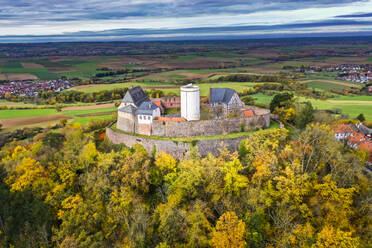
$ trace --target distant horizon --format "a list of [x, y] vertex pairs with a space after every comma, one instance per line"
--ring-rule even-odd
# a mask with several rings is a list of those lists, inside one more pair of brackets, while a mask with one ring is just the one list
[[204, 0], [130, 0], [126, 1], [114, 0], [66, 0], [62, 2], [54, 0], [20, 0], [16, 1], [0, 0], [0, 43], [34, 43], [68, 41], [147, 41], [233, 39], [292, 37], [331, 37], [351, 34], [355, 36], [372, 35], [372, 0], [308, 0], [304, 1], [288, 0], [275, 0], [267, 1], [245, 0], [216, 1]]
[[354, 38], [365, 39], [372, 38], [372, 32], [367, 32], [365, 33], [351, 33], [347, 34], [343, 33], [334, 33], [330, 34], [326, 33], [322, 34], [322, 33], [314, 35], [315, 34], [296, 34], [278, 35], [244, 36], [233, 36], [225, 37], [227, 36], [204, 37], [173, 37], [163, 38], [141, 39], [115, 39], [109, 40], [101, 39], [103, 40], [96, 39], [88, 40], [90, 39], [74, 40], [67, 39], [65, 40], [52, 40], [54, 39], [46, 40], [34, 40], [26, 42], [19, 40], [9, 41], [5, 42], [0, 39], [0, 45], [29, 44], [35, 44], [58, 43], [96, 43], [125, 42], [132, 43], [161, 42], [184, 42], [221, 41], [236, 41], [243, 40], [247, 41], [262, 40], [272, 40], [276, 39], [281, 40], [300, 39], [320, 39], [345, 38], [349, 39]]

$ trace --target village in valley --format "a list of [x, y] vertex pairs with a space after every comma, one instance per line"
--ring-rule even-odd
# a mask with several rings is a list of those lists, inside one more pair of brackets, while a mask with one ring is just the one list
[[4, 83], [0, 84], [0, 98], [5, 98], [6, 94], [8, 97], [12, 96], [36, 96], [43, 91], [61, 92], [62, 91], [74, 87], [74, 85], [69, 80], [63, 79], [57, 79], [59, 80], [36, 81], [32, 80], [20, 81], [12, 81], [8, 83]]

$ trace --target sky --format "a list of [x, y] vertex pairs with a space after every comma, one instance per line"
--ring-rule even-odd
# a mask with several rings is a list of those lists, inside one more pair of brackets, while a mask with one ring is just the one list
[[265, 38], [286, 37], [347, 36], [372, 35], [372, 0], [307, 0], [301, 1], [289, 0], [143, 0], [18, 0], [0, 0], [0, 42], [87, 41], [104, 41], [121, 40], [126, 41], [205, 39]]

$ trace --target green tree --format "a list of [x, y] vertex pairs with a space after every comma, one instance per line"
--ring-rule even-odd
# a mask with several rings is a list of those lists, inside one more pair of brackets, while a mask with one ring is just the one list
[[54, 148], [59, 149], [63, 146], [63, 142], [65, 141], [65, 136], [62, 134], [53, 132], [49, 132], [43, 137], [42, 141], [44, 145], [50, 147]]
[[307, 102], [305, 103], [299, 107], [301, 109], [297, 111], [296, 110], [295, 121], [296, 127], [300, 129], [304, 129], [306, 126], [308, 124], [314, 121], [314, 109], [311, 103], [312, 102]]
[[241, 97], [241, 99], [244, 103], [246, 105], [254, 105], [255, 103], [255, 99], [251, 96], [248, 95], [246, 96]]
[[281, 107], [287, 108], [292, 105], [293, 94], [289, 93], [278, 93], [280, 94], [276, 94], [270, 103], [270, 109], [272, 113], [277, 107], [279, 108], [283, 108]]
[[365, 118], [363, 114], [362, 113], [360, 114], [355, 118], [361, 122], [364, 122], [365, 120]]

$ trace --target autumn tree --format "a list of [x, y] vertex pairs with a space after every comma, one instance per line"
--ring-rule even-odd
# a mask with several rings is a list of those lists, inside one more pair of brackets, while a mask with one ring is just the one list
[[212, 247], [219, 248], [244, 248], [246, 243], [244, 239], [245, 231], [245, 224], [243, 221], [239, 220], [235, 213], [236, 212], [226, 212], [221, 216], [217, 222], [215, 230], [211, 241]]
[[293, 94], [287, 93], [279, 93], [281, 94], [276, 94], [272, 100], [271, 99], [270, 105], [270, 109], [272, 113], [276, 108], [287, 108], [292, 105]]

